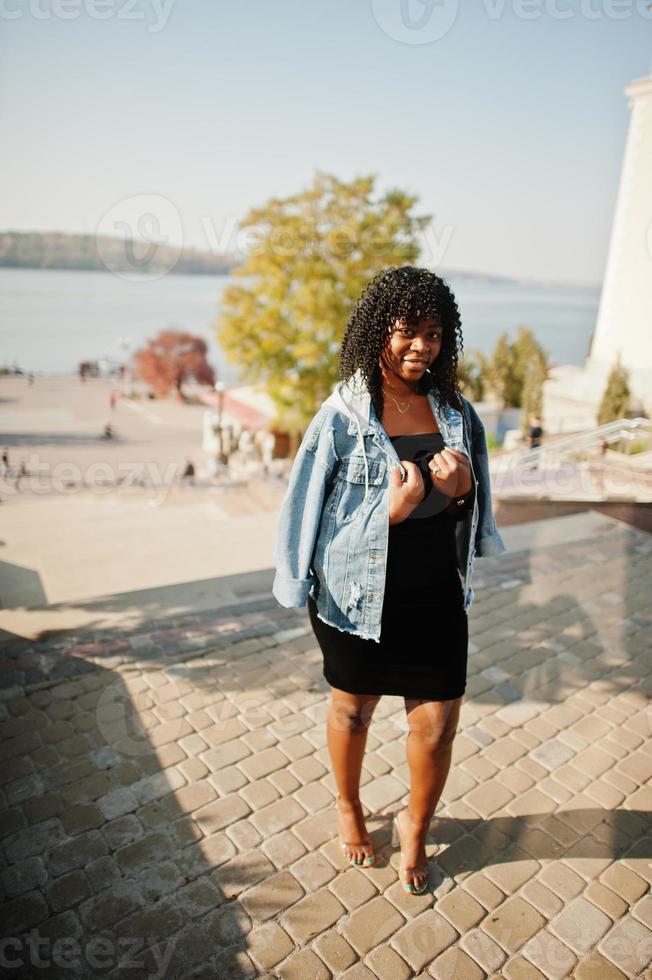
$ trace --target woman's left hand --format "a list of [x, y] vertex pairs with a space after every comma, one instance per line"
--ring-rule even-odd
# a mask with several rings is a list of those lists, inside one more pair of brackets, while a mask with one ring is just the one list
[[[428, 465], [433, 486], [446, 496], [459, 497], [469, 492], [472, 487], [472, 480], [469, 460], [466, 455], [458, 451], [445, 448], [440, 453], [436, 453]], [[438, 467], [437, 473], [432, 471]]]

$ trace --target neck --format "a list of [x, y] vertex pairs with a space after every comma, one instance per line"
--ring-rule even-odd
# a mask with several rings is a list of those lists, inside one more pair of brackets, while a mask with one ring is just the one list
[[422, 393], [421, 381], [410, 382], [391, 371], [384, 371], [382, 377], [382, 385], [383, 395], [393, 395], [394, 397], [405, 398], [414, 395], [418, 395]]

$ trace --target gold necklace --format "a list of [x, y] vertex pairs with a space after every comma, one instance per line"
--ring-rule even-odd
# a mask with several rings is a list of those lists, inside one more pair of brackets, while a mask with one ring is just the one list
[[391, 397], [396, 406], [397, 410], [400, 414], [404, 414], [408, 410], [410, 406], [409, 400], [402, 409], [398, 401], [394, 396], [390, 394], [390, 399]]
[[[409, 408], [411, 403], [409, 400], [405, 403], [405, 407], [401, 409], [401, 405], [399, 402], [390, 391], [386, 388], [386, 392], [389, 396], [394, 402], [396, 406], [397, 410], [400, 414], [404, 414]], [[411, 394], [417, 394], [415, 391]]]

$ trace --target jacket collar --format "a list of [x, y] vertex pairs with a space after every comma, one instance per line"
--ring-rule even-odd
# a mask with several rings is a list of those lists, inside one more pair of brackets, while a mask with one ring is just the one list
[[[330, 406], [340, 411], [349, 418], [348, 434], [355, 434], [361, 426], [363, 435], [369, 435], [378, 432], [382, 427], [372, 407], [371, 397], [359, 367], [354, 375], [346, 381], [339, 381], [321, 406]], [[438, 396], [429, 369], [426, 373], [431, 376], [428, 395], [435, 417], [446, 440], [461, 441], [462, 433], [462, 414]]]

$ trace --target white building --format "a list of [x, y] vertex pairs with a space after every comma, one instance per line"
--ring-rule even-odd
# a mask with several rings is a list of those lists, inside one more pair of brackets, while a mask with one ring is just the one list
[[575, 431], [595, 427], [597, 411], [606, 385], [609, 372], [619, 354], [622, 365], [629, 370], [634, 409], [652, 417], [652, 75], [631, 82], [625, 88], [631, 115], [596, 326], [592, 338], [589, 356], [584, 367], [566, 365], [552, 369], [543, 389], [543, 423], [547, 433]]

